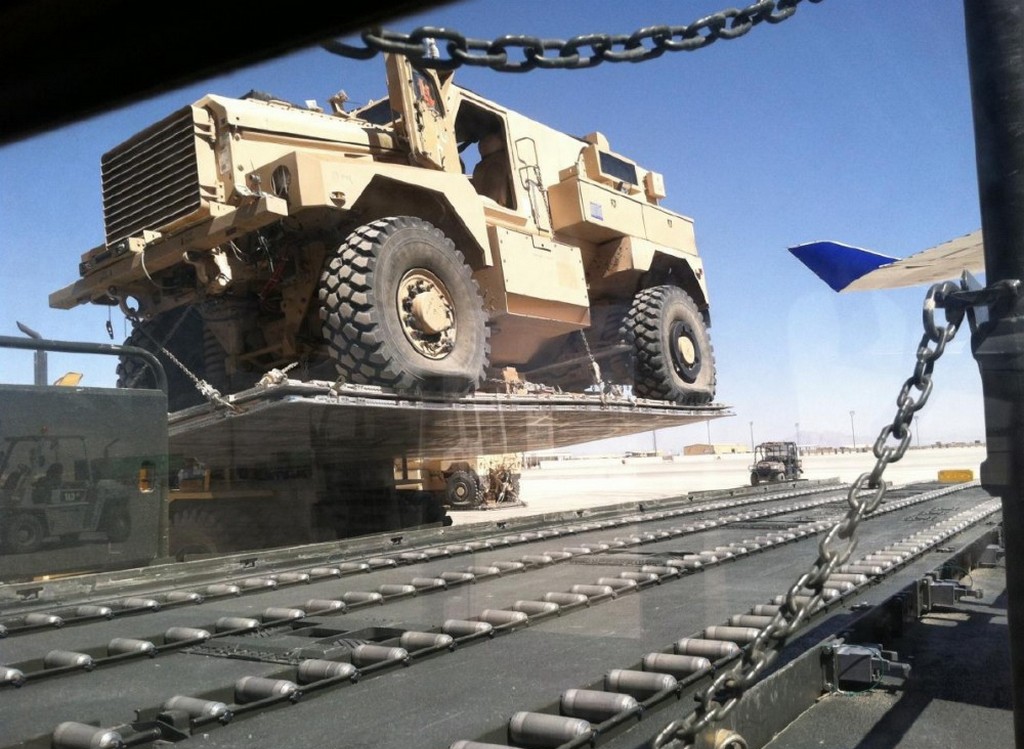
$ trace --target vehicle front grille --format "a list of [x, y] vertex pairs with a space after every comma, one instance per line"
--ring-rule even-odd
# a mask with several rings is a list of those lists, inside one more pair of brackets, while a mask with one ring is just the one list
[[198, 209], [201, 204], [192, 107], [186, 107], [144, 131], [102, 157], [103, 202], [107, 244], [111, 245], [144, 229], [158, 229]]

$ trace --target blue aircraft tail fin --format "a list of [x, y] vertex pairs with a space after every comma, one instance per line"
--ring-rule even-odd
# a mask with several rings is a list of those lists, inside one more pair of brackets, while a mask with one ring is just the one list
[[788, 250], [833, 289], [839, 293], [856, 280], [882, 266], [895, 262], [897, 258], [890, 257], [868, 250], [830, 241], [816, 241], [792, 247]]

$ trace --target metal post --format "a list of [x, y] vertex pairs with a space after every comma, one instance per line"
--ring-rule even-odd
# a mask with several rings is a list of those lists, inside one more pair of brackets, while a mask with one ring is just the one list
[[851, 426], [851, 434], [854, 453], [856, 451], [857, 447], [854, 425], [854, 420], [855, 410], [849, 411]]
[[753, 421], [749, 421], [750, 429], [751, 451], [753, 453], [755, 449], [754, 435], [753, 426]]
[[25, 339], [6, 336], [0, 336], [0, 348], [12, 348], [26, 350], [62, 352], [136, 357], [142, 359], [153, 372], [157, 388], [166, 394], [168, 389], [166, 376], [163, 366], [153, 353], [139, 347], [120, 345], [40, 339]]
[[800, 441], [800, 427], [799, 422], [795, 422], [796, 440], [796, 444], [799, 449]]
[[[34, 385], [39, 386], [45, 386], [49, 383], [47, 353], [43, 350], [36, 350], [34, 357]], [[19, 321], [15, 322], [20, 331], [31, 338], [38, 340], [42, 340], [42, 335]]]
[[[964, 0], [964, 9], [987, 283], [1024, 278], [1024, 4], [1019, 0]], [[980, 325], [971, 343], [982, 376], [988, 454], [980, 470], [983, 487], [1002, 498], [1011, 668], [1013, 681], [1015, 746], [1024, 749], [1024, 555], [1024, 299], [1018, 297], [1011, 302], [991, 306], [988, 321]]]

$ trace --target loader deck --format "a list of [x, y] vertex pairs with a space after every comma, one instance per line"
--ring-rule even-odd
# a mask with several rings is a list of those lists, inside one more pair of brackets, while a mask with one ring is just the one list
[[594, 394], [513, 394], [477, 393], [452, 400], [414, 400], [370, 386], [290, 381], [274, 386], [253, 388], [230, 397], [230, 407], [198, 406], [171, 415], [169, 433], [171, 452], [183, 447], [209, 457], [244, 461], [245, 455], [265, 455], [313, 448], [324, 459], [337, 460], [406, 457], [429, 457], [462, 453], [469, 455], [544, 450], [690, 424], [733, 415], [727, 405], [683, 406], [658, 401]]

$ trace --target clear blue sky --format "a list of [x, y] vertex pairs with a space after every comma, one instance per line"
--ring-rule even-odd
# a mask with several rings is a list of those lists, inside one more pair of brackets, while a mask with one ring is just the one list
[[[710, 287], [719, 399], [737, 415], [710, 424], [713, 441], [750, 442], [751, 425], [757, 440], [794, 438], [798, 423], [802, 442], [871, 441], [893, 416], [898, 389], [913, 370], [925, 288], [836, 295], [787, 253], [788, 245], [830, 238], [902, 257], [980, 227], [962, 4], [953, 0], [827, 0], [819, 5], [803, 4], [793, 19], [777, 26], [762, 25], [741, 39], [640, 64], [604, 64], [588, 71], [539, 71], [517, 75], [467, 68], [456, 73], [458, 82], [525, 114], [573, 134], [602, 130], [614, 149], [665, 175], [669, 208], [693, 217]], [[208, 92], [239, 96], [253, 87], [293, 101], [320, 100], [343, 88], [356, 104], [383, 94], [383, 58], [356, 62], [313, 48], [0, 149], [0, 220], [4, 261], [0, 274], [0, 334], [16, 335], [17, 319], [54, 338], [105, 341], [106, 308], [48, 309], [47, 294], [76, 278], [79, 255], [103, 240], [99, 164], [102, 153], [157, 119]], [[503, 2], [482, 0], [446, 6], [387, 26], [404, 32], [423, 24], [450, 26], [474, 38], [518, 33], [561, 39], [590, 32], [627, 33], [651, 24], [684, 24], [729, 4], [718, 0], [672, 1]], [[934, 394], [918, 425], [921, 443], [984, 437], [980, 382], [965, 330], [936, 366]], [[112, 385], [114, 361], [84, 361], [51, 355], [51, 374], [73, 368], [86, 373], [84, 384]], [[0, 381], [31, 382], [31, 354], [0, 354]], [[659, 448], [672, 449], [707, 438], [705, 425], [658, 432]], [[125, 336], [124, 320], [113, 310], [117, 343]], [[60, 91], [39, 97], [47, 106], [60, 107]]]

